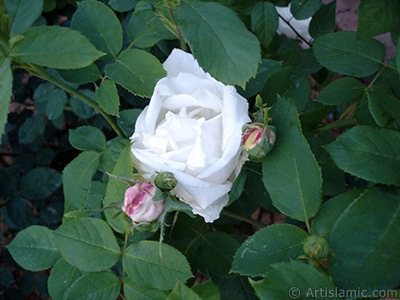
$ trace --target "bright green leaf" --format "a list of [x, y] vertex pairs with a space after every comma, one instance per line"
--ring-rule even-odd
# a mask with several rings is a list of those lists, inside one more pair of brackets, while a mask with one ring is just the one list
[[10, 66], [10, 58], [0, 57], [0, 79], [1, 77], [0, 86], [0, 140], [4, 132], [4, 127], [7, 122], [7, 118], [9, 109], [9, 104], [11, 100], [13, 78]]
[[16, 43], [11, 52], [11, 57], [16, 61], [20, 63], [32, 63], [48, 67], [63, 69], [73, 69], [86, 67], [105, 54], [96, 49], [85, 37], [78, 32], [66, 27], [52, 26], [40, 26], [25, 31], [23, 39]]
[[54, 243], [53, 231], [43, 226], [31, 226], [19, 233], [7, 247], [16, 262], [25, 269], [31, 271], [40, 271], [48, 268], [54, 265], [61, 256], [59, 251]]
[[276, 10], [274, 5], [269, 2], [258, 2], [254, 7], [252, 11], [251, 18], [251, 23], [252, 29], [256, 35], [262, 43], [264, 47], [268, 47], [270, 43], [278, 28], [279, 22], [279, 17]]
[[357, 77], [366, 77], [376, 72], [383, 64], [386, 50], [384, 46], [378, 41], [372, 38], [369, 38], [361, 40], [356, 40], [356, 33], [349, 31], [343, 31], [324, 35], [316, 39], [313, 43], [313, 51], [319, 63], [331, 71], [346, 75]]
[[294, 219], [304, 221], [310, 218], [316, 214], [319, 208], [321, 201], [321, 171], [300, 129], [299, 122], [295, 106], [288, 101], [283, 99], [278, 99], [277, 103], [271, 112], [273, 122], [272, 123], [277, 129], [277, 143], [273, 149], [266, 157], [263, 162], [263, 181], [274, 204], [281, 212]]
[[122, 52], [120, 54], [115, 62], [106, 66], [105, 72], [106, 76], [136, 95], [144, 97], [151, 97], [156, 83], [160, 79], [166, 76], [166, 73], [161, 64], [154, 56], [147, 52], [137, 49], [130, 49]]
[[189, 45], [194, 56], [205, 71], [210, 73], [212, 76], [226, 84], [236, 84], [244, 87], [248, 80], [256, 75], [258, 65], [261, 59], [259, 42], [256, 37], [249, 32], [242, 22], [232, 10], [221, 4], [213, 2], [204, 2], [193, 0], [189, 0], [181, 3], [178, 21], [178, 26]]
[[11, 27], [11, 31], [10, 36], [12, 37], [18, 35], [22, 33], [32, 25], [36, 20], [41, 15], [43, 7], [43, 0], [5, 0], [4, 2], [7, 8], [7, 10], [12, 19], [13, 19]]
[[346, 172], [363, 179], [379, 183], [388, 184], [400, 184], [400, 152], [397, 150], [400, 144], [400, 132], [382, 128], [375, 128], [367, 126], [357, 126], [340, 135], [338, 139], [329, 145], [325, 146], [331, 156], [337, 165]]
[[80, 218], [73, 219], [63, 224], [54, 232], [55, 238], [55, 242], [65, 260], [72, 265], [84, 271], [93, 272], [101, 271], [111, 267], [117, 262], [121, 255], [120, 250], [115, 237], [109, 225], [104, 220], [93, 218]]
[[363, 83], [354, 78], [350, 77], [344, 77], [334, 81], [328, 85], [323, 89], [315, 100], [324, 104], [329, 105], [334, 105], [346, 103], [350, 102], [357, 99], [363, 94], [365, 87]]
[[120, 102], [118, 93], [117, 88], [114, 82], [108, 79], [105, 79], [101, 84], [98, 89], [97, 89], [95, 94], [97, 101], [103, 110], [107, 113], [118, 117], [119, 115], [119, 108]]
[[106, 139], [102, 131], [95, 127], [91, 126], [81, 126], [76, 129], [70, 130], [69, 133], [69, 141], [72, 146], [77, 149], [82, 150], [92, 150], [98, 152], [103, 152], [106, 148]]
[[[123, 258], [123, 265], [126, 272], [134, 282], [144, 287], [153, 288], [164, 290], [174, 289], [177, 280], [183, 282], [192, 277], [190, 267], [184, 255], [174, 248], [172, 246], [154, 241], [140, 241], [133, 244], [126, 249]], [[161, 252], [162, 257], [159, 256]]]

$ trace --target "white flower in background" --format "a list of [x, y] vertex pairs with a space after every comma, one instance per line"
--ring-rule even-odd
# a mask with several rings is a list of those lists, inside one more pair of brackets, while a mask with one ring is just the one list
[[250, 121], [248, 114], [248, 102], [238, 94], [233, 86], [227, 86], [213, 78], [201, 69], [192, 55], [175, 48], [163, 65], [168, 75], [159, 81], [156, 86], [149, 105], [143, 111], [138, 118], [135, 127], [135, 133], [131, 136], [132, 144], [133, 163], [145, 180], [154, 181], [155, 172], [172, 172], [177, 180], [177, 184], [173, 191], [181, 200], [191, 206], [194, 213], [203, 216], [206, 222], [211, 222], [218, 218], [222, 209], [227, 203], [229, 199], [228, 193], [242, 166], [247, 157], [241, 146], [242, 125]]
[[[290, 24], [297, 32], [299, 34], [307, 41], [312, 41], [312, 38], [309, 33], [309, 27], [312, 17], [303, 20], [299, 20], [295, 19], [290, 11], [290, 5], [287, 7], [276, 7], [277, 12], [283, 18], [290, 23]], [[301, 42], [300, 44], [303, 49], [307, 49], [310, 48], [308, 44], [298, 38], [296, 34], [290, 26], [279, 17], [279, 25], [277, 31], [278, 34], [284, 35], [289, 38], [293, 39], [297, 39]]]

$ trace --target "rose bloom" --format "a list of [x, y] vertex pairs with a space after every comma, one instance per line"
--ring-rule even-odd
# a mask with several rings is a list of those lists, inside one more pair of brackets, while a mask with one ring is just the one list
[[248, 114], [248, 102], [238, 94], [233, 86], [227, 86], [216, 80], [201, 69], [192, 55], [175, 48], [163, 65], [168, 75], [159, 81], [156, 86], [149, 105], [143, 111], [138, 118], [135, 127], [135, 133], [131, 136], [133, 160], [135, 166], [146, 180], [153, 180], [156, 172], [172, 172], [177, 180], [177, 184], [173, 191], [181, 200], [191, 206], [194, 213], [203, 216], [206, 222], [211, 222], [218, 218], [222, 209], [228, 202], [229, 198], [228, 193], [242, 166], [247, 157], [241, 146], [241, 129], [244, 124], [250, 121]]
[[[287, 7], [276, 7], [277, 12], [287, 21], [290, 23], [290, 24], [297, 32], [300, 35], [307, 41], [312, 41], [312, 38], [309, 33], [309, 26], [312, 18], [311, 17], [307, 19], [303, 20], [296, 20], [290, 11], [290, 5]], [[294, 39], [298, 39], [297, 35], [289, 25], [280, 18], [279, 19], [279, 25], [277, 31], [278, 34], [284, 35], [289, 38]], [[308, 44], [300, 40], [300, 46], [304, 49], [310, 48]]]
[[156, 187], [153, 185], [146, 182], [139, 182], [134, 185], [126, 190], [124, 200], [124, 204], [122, 207], [122, 211], [126, 213], [130, 217], [134, 223], [149, 223], [154, 220], [158, 218], [162, 212], [164, 207], [164, 201], [157, 202], [153, 202], [153, 198], [156, 192]]

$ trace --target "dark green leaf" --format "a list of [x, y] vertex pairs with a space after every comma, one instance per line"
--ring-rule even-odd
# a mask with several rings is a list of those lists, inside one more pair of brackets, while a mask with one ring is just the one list
[[10, 36], [12, 37], [18, 35], [22, 33], [31, 26], [42, 13], [43, 5], [43, 0], [5, 0], [4, 3], [6, 6], [9, 14], [13, 20], [12, 23]]
[[184, 255], [174, 248], [172, 246], [154, 241], [140, 241], [133, 244], [127, 248], [123, 257], [123, 264], [126, 272], [134, 282], [145, 287], [166, 290], [174, 288], [177, 280], [183, 282], [192, 277], [189, 265]]
[[13, 78], [10, 65], [10, 58], [0, 57], [0, 76], [1, 80], [0, 87], [0, 140], [4, 132], [5, 125], [7, 122], [7, 117], [9, 108], [9, 104], [11, 100]]
[[87, 39], [78, 32], [66, 27], [52, 26], [42, 26], [29, 29], [24, 34], [24, 38], [15, 44], [11, 52], [11, 57], [16, 61], [20, 63], [32, 63], [49, 67], [63, 69], [69, 69], [82, 68], [89, 65], [104, 54], [96, 49]]
[[65, 200], [65, 212], [84, 208], [86, 204], [92, 178], [94, 174], [98, 169], [100, 158], [98, 153], [91, 151], [83, 152], [70, 163], [66, 167], [63, 172], [63, 181]]
[[72, 265], [84, 271], [93, 272], [101, 271], [111, 267], [117, 262], [121, 255], [120, 250], [115, 237], [110, 227], [105, 221], [94, 218], [77, 218], [69, 221], [63, 224], [54, 232], [55, 238], [55, 242], [65, 260]]
[[341, 104], [353, 101], [360, 97], [363, 93], [365, 88], [364, 84], [354, 78], [350, 77], [345, 77], [336, 80], [331, 83], [323, 89], [315, 100], [322, 103], [329, 105], [334, 105]]
[[360, 2], [358, 9], [359, 13], [358, 27], [357, 30], [357, 39], [361, 40], [362, 39], [382, 34], [395, 29], [400, 25], [400, 4], [398, 1], [384, 0], [379, 1], [369, 0], [364, 0]]
[[50, 120], [54, 120], [58, 118], [63, 112], [68, 99], [66, 92], [60, 89], [55, 89], [51, 91], [51, 93], [47, 96], [49, 97], [49, 101], [47, 102], [46, 109], [46, 114]]
[[20, 229], [24, 229], [32, 225], [38, 224], [38, 219], [33, 214], [32, 208], [25, 199], [17, 196], [7, 201], [6, 207], [6, 211], [9, 218], [13, 223], [13, 228]]
[[268, 106], [272, 106], [277, 100], [278, 96], [292, 101], [296, 106], [298, 111], [301, 111], [308, 100], [311, 93], [311, 89], [309, 80], [306, 71], [298, 69], [291, 67], [287, 67], [276, 71], [269, 77], [265, 83], [261, 92], [261, 96], [263, 100]]
[[106, 148], [106, 139], [102, 131], [92, 126], [82, 126], [75, 129], [69, 131], [69, 141], [72, 146], [77, 149], [82, 150], [92, 150], [98, 152], [103, 152]]
[[7, 247], [16, 262], [25, 269], [31, 271], [40, 271], [48, 268], [54, 265], [60, 257], [60, 253], [54, 243], [54, 239], [53, 232], [48, 228], [40, 226], [32, 226], [20, 232]]
[[202, 300], [202, 298], [200, 298], [198, 294], [197, 294], [192, 290], [191, 289], [180, 282], [178, 282], [174, 289], [172, 291], [168, 296], [166, 299], [167, 300], [179, 300], [183, 299], [188, 300]]
[[248, 80], [256, 75], [258, 65], [261, 59], [259, 42], [256, 37], [249, 32], [241, 21], [233, 11], [219, 3], [211, 2], [204, 2], [193, 0], [189, 0], [186, 2], [182, 2], [180, 8], [180, 13], [178, 19], [178, 26], [189, 45], [193, 54], [203, 69], [217, 79], [227, 84], [236, 84], [244, 87]]
[[334, 1], [322, 7], [315, 13], [310, 23], [309, 30], [310, 35], [314, 38], [317, 38], [325, 34], [329, 33], [333, 31], [335, 27], [336, 11], [336, 1]]
[[192, 290], [202, 298], [200, 299], [207, 300], [219, 300], [221, 299], [219, 290], [218, 289], [216, 285], [210, 280], [206, 281], [196, 285], [192, 287]]
[[321, 171], [300, 129], [299, 122], [296, 110], [293, 104], [283, 99], [279, 99], [271, 114], [273, 120], [273, 124], [277, 129], [277, 142], [274, 148], [266, 157], [263, 162], [263, 181], [274, 204], [281, 212], [294, 219], [303, 221], [309, 219], [317, 213], [321, 202]]
[[49, 168], [45, 167], [41, 167], [33, 170], [21, 177], [20, 187], [21, 195], [28, 199], [41, 199], [45, 198], [49, 196], [53, 193], [61, 186], [62, 180], [62, 176], [59, 172], [54, 169]]
[[315, 12], [320, 8], [321, 0], [292, 0], [290, 10], [294, 17], [299, 20], [303, 20], [308, 18], [314, 15]]
[[86, 0], [88, 1], [79, 2], [77, 10], [73, 16], [71, 22], [71, 28], [80, 32], [89, 39], [92, 44], [99, 50], [108, 54], [108, 55], [102, 58], [106, 60], [114, 58], [117, 56], [122, 47], [123, 38], [122, 33], [122, 29], [119, 21], [113, 11], [101, 2], [94, 0]]
[[251, 21], [252, 29], [255, 33], [259, 40], [260, 40], [264, 47], [268, 47], [270, 43], [278, 28], [279, 21], [279, 17], [276, 10], [274, 5], [269, 2], [258, 2], [254, 7], [252, 11], [251, 17]]
[[390, 184], [400, 184], [400, 154], [397, 150], [400, 143], [400, 132], [382, 128], [374, 128], [366, 126], [357, 126], [347, 131], [343, 134], [334, 142], [325, 147], [337, 165], [346, 172], [363, 179], [379, 183]]
[[[70, 103], [72, 107], [75, 114], [80, 117], [84, 119], [87, 119], [93, 116], [99, 112], [96, 110], [91, 106], [75, 96], [70, 97]], [[86, 96], [93, 100], [95, 100], [95, 94], [92, 90], [86, 89], [81, 89], [83, 90], [78, 90]]]
[[115, 300], [119, 296], [120, 288], [120, 281], [118, 277], [110, 272], [103, 271], [105, 272], [87, 273], [79, 277], [74, 283], [68, 290], [65, 299], [68, 300], [76, 299], [77, 300], [91, 299], [106, 300]]
[[95, 94], [97, 101], [103, 110], [107, 113], [118, 117], [119, 115], [119, 108], [120, 102], [118, 93], [117, 88], [114, 82], [110, 80], [106, 79], [101, 84], [99, 88], [97, 89]]
[[222, 300], [237, 299], [255, 300], [258, 299], [254, 294], [254, 290], [251, 286], [247, 277], [242, 277], [226, 278], [220, 277], [213, 275], [212, 278], [213, 281], [217, 286], [220, 291]]
[[313, 43], [313, 48], [314, 54], [319, 62], [321, 64], [331, 71], [346, 75], [357, 77], [366, 77], [376, 72], [383, 64], [386, 51], [384, 45], [372, 38], [369, 38], [361, 40], [356, 40], [356, 33], [349, 31], [343, 31], [324, 35], [316, 39]]
[[232, 203], [238, 199], [241, 195], [243, 193], [246, 180], [247, 177], [245, 172], [243, 171], [241, 171], [235, 181], [230, 191], [229, 196], [229, 200], [228, 205]]
[[328, 106], [320, 106], [300, 115], [299, 118], [301, 125], [302, 131], [308, 131], [318, 126], [327, 116], [332, 109], [332, 107]]
[[160, 290], [148, 288], [144, 287], [133, 282], [129, 277], [125, 277], [124, 280], [124, 293], [127, 299], [144, 300], [165, 300], [167, 296], [165, 292]]
[[379, 126], [386, 126], [394, 120], [400, 120], [400, 100], [393, 95], [389, 87], [381, 86], [374, 86], [373, 88], [366, 91], [370, 111], [374, 119]]
[[109, 3], [110, 6], [116, 11], [123, 12], [128, 11], [135, 7], [135, 6], [138, 1], [139, 0], [110, 0]]
[[297, 41], [293, 39], [285, 39], [280, 45], [278, 49], [278, 55], [282, 57], [281, 58], [283, 61], [283, 66], [288, 67], [286, 66], [291, 66], [295, 67], [300, 64], [299, 63], [301, 58], [301, 50], [300, 50], [298, 41]]
[[[257, 294], [261, 300], [271, 300], [269, 299], [283, 300], [292, 299], [307, 300], [311, 298], [320, 299], [338, 300], [342, 298], [335, 296], [337, 291], [334, 284], [329, 277], [312, 266], [303, 262], [295, 261], [279, 263], [272, 265], [272, 270], [267, 273], [264, 279], [256, 282], [250, 281]], [[321, 291], [327, 291], [326, 297]], [[333, 292], [333, 295], [329, 294], [327, 292]]]
[[240, 245], [238, 241], [232, 237], [224, 233], [220, 232], [211, 232], [203, 234], [199, 239], [198, 242], [198, 250], [201, 261], [211, 272], [219, 276], [224, 277], [228, 277], [232, 265], [233, 257]]
[[57, 73], [66, 81], [78, 84], [84, 84], [92, 82], [97, 80], [101, 78], [101, 73], [98, 67], [93, 63], [88, 66], [80, 69], [64, 70], [63, 69], [57, 70]]
[[400, 190], [397, 188], [373, 187], [363, 194], [348, 207], [338, 219], [333, 228], [330, 237], [330, 247], [333, 254], [329, 260], [329, 270], [337, 286], [342, 289], [365, 289], [371, 295], [374, 290], [388, 290], [396, 287], [400, 281], [400, 249], [398, 245], [398, 234], [400, 230]]
[[9, 270], [2, 267], [0, 267], [0, 287], [6, 287], [12, 285], [14, 282], [15, 281], [13, 276], [11, 272]]
[[42, 116], [40, 115], [35, 115], [35, 116], [27, 118], [20, 128], [19, 131], [19, 142], [22, 144], [28, 144], [33, 142], [44, 134], [45, 124]]
[[128, 136], [132, 135], [134, 131], [136, 121], [138, 117], [142, 111], [141, 109], [127, 109], [122, 111], [121, 110], [119, 118], [117, 120], [118, 124], [123, 132]]
[[152, 11], [148, 11], [148, 10], [133, 14], [132, 15], [127, 26], [127, 33], [132, 44], [137, 47], [142, 48], [146, 48], [151, 47], [159, 41], [163, 39], [174, 39], [177, 37], [166, 29], [159, 17]]
[[167, 75], [161, 64], [154, 56], [142, 50], [136, 49], [130, 49], [122, 52], [120, 54], [115, 62], [106, 66], [105, 72], [107, 77], [111, 79], [125, 88], [129, 91], [136, 95], [144, 97], [149, 97], [152, 95], [156, 82]]
[[238, 273], [242, 275], [253, 276], [259, 276], [263, 275], [270, 270], [272, 264], [277, 262], [288, 261], [296, 258], [303, 253], [303, 242], [307, 236], [307, 233], [303, 230], [290, 224], [279, 224], [270, 226], [269, 226], [260, 230], [255, 234], [247, 239], [240, 247], [235, 255], [232, 267], [232, 272]]
[[116, 138], [116, 139], [109, 141], [108, 148], [107, 146], [107, 151], [102, 155], [100, 169], [106, 171], [110, 173], [112, 173], [115, 166], [122, 151], [127, 145], [130, 141], [128, 139], [124, 139]]

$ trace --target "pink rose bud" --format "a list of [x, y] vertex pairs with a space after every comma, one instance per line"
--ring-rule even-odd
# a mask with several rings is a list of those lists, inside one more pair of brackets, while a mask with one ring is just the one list
[[255, 161], [261, 161], [272, 149], [276, 139], [276, 132], [275, 127], [271, 126], [265, 126], [260, 123], [254, 123], [250, 124], [246, 124], [243, 126], [242, 145], [245, 150], [249, 155], [249, 159]]
[[140, 182], [127, 189], [125, 193], [124, 204], [122, 207], [122, 211], [126, 213], [130, 217], [134, 223], [148, 223], [158, 218], [162, 212], [164, 207], [164, 201], [155, 202], [153, 199], [156, 196], [157, 190], [155, 186], [146, 182]]

